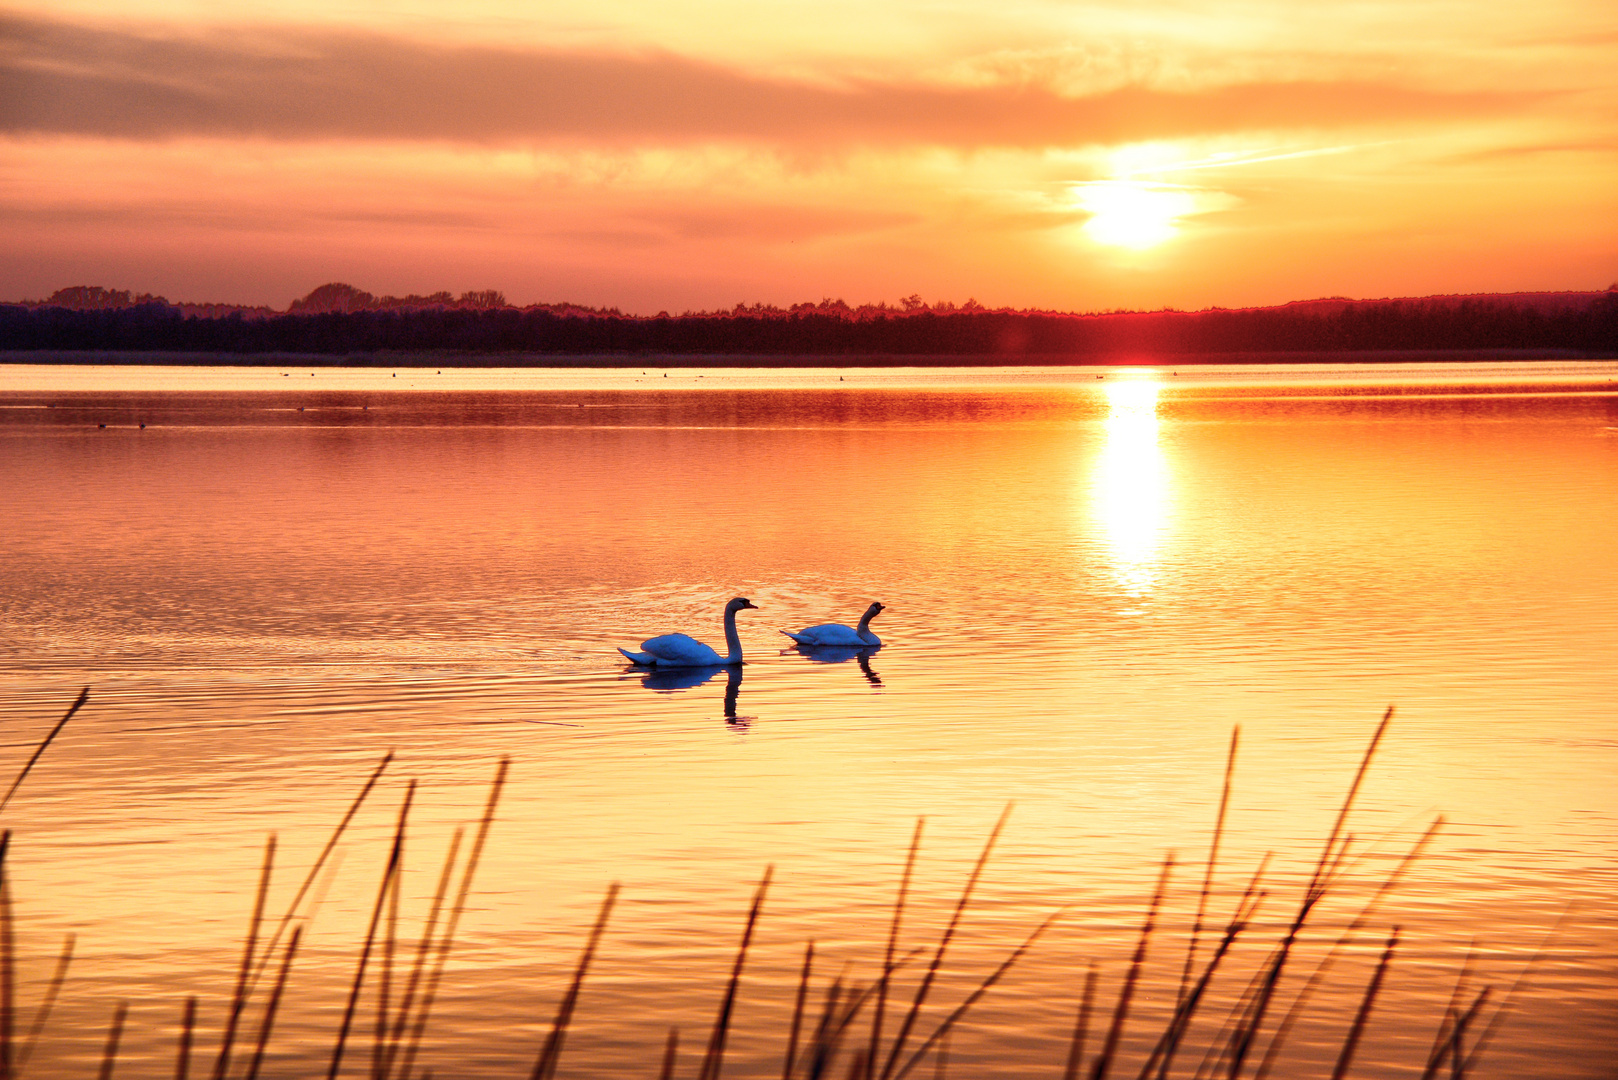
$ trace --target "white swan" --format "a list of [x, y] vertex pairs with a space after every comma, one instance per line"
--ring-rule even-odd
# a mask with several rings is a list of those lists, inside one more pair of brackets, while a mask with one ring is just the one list
[[868, 628], [871, 620], [885, 608], [881, 603], [873, 602], [861, 618], [856, 629], [842, 624], [824, 624], [808, 627], [796, 633], [783, 630], [781, 632], [802, 646], [825, 646], [876, 647], [882, 644], [881, 639]]
[[641, 642], [641, 652], [633, 652], [619, 647], [619, 651], [634, 664], [659, 667], [690, 667], [734, 665], [743, 663], [742, 651], [736, 624], [737, 611], [757, 607], [746, 597], [736, 597], [729, 601], [724, 610], [724, 630], [729, 654], [722, 656], [709, 646], [681, 633], [662, 635]]

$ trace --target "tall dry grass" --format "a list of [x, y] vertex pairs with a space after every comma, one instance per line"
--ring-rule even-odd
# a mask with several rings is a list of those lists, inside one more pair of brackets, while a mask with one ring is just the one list
[[[1275, 1074], [1284, 1047], [1335, 963], [1344, 956], [1443, 825], [1439, 818], [1416, 840], [1324, 953], [1306, 957], [1300, 938], [1323, 899], [1341, 887], [1354, 860], [1346, 822], [1394, 713], [1390, 707], [1370, 739], [1300, 896], [1277, 941], [1255, 940], [1256, 913], [1269, 899], [1267, 858], [1255, 869], [1229, 915], [1221, 921], [1210, 914], [1239, 741], [1231, 735], [1220, 802], [1190, 931], [1182, 944], [1162, 940], [1161, 917], [1174, 860], [1165, 858], [1109, 1015], [1098, 1006], [1106, 991], [1097, 963], [1088, 963], [1068, 1045], [1058, 1060], [1018, 1062], [1021, 1075], [1073, 1080], [1131, 1076], [1136, 1080], [1263, 1080]], [[930, 1008], [950, 951], [1011, 810], [1009, 805], [990, 832], [943, 929], [930, 946], [900, 950], [923, 826], [918, 822], [905, 858], [876, 975], [863, 985], [840, 973], [815, 988], [815, 943], [805, 945], [790, 1021], [781, 1038], [781, 1080], [903, 1080], [928, 1066], [935, 1079], [948, 1075], [950, 1036], [1063, 913], [1052, 910], [976, 985], [953, 988], [957, 1003], [945, 1012]], [[376, 1080], [424, 1080], [433, 1074], [420, 1062], [436, 999], [509, 773], [509, 760], [499, 762], [468, 853], [461, 859], [463, 831], [454, 834], [418, 938], [408, 943], [401, 936], [399, 910], [406, 835], [416, 784], [407, 785], [325, 1068], [325, 1076], [364, 1075]], [[260, 1077], [310, 910], [311, 890], [342, 838], [393, 762], [389, 753], [367, 777], [281, 914], [266, 912], [277, 847], [272, 836], [266, 844], [233, 988], [214, 1047], [203, 1047], [195, 995], [185, 1001], [171, 1073], [178, 1080]], [[1425, 1080], [1471, 1075], [1528, 984], [1533, 961], [1502, 994], [1493, 985], [1473, 986], [1473, 959], [1468, 956], [1447, 1006], [1430, 1018], [1435, 1034], [1423, 1060], [1406, 1063]], [[0, 1080], [24, 1076], [59, 999], [73, 958], [74, 938], [68, 936], [28, 1023], [19, 1030], [8, 830], [0, 831]], [[671, 1028], [651, 1077], [721, 1080], [749, 955], [774, 873], [769, 867], [758, 882], [699, 1057], [681, 1060], [682, 1032]], [[563, 1069], [567, 1035], [620, 892], [610, 886], [528, 1073], [530, 1080], [553, 1080]], [[1355, 1057], [1401, 943], [1401, 929], [1389, 927], [1378, 960], [1351, 1013], [1333, 1018], [1340, 1026], [1331, 1080], [1353, 1075]], [[1145, 1031], [1145, 1055], [1126, 1060], [1124, 1046], [1143, 1042], [1130, 1025], [1148, 955], [1183, 948], [1170, 1015]], [[1245, 988], [1224, 994], [1223, 1013], [1207, 1016], [1215, 985], [1239, 948], [1257, 953]], [[103, 1080], [114, 1077], [130, 1002], [120, 1001], [108, 1024], [98, 1071]], [[38, 745], [0, 803], [0, 811], [67, 724], [89, 699], [88, 687]]]

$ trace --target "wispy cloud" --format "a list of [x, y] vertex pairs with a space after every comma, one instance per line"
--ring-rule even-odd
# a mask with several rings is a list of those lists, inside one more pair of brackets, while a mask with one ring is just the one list
[[1119, 176], [1145, 175], [1229, 168], [1239, 168], [1272, 162], [1337, 155], [1360, 149], [1367, 144], [1347, 144], [1294, 150], [1267, 150], [1240, 152], [1225, 152], [1194, 159], [1155, 162], [1121, 170]]
[[1544, 142], [1498, 146], [1451, 155], [1448, 160], [1454, 162], [1472, 162], [1505, 161], [1536, 158], [1548, 155], [1599, 155], [1609, 157], [1618, 153], [1618, 135], [1608, 137], [1574, 141]]
[[773, 80], [670, 54], [617, 55], [436, 46], [402, 39], [332, 30], [192, 37], [94, 28], [58, 21], [12, 17], [0, 20], [0, 131], [153, 140], [191, 136], [318, 140], [416, 140], [479, 143], [562, 141], [683, 143], [730, 140], [796, 146], [1066, 147], [1249, 130], [1325, 129], [1511, 114], [1543, 100], [1543, 94], [1513, 91], [1445, 92], [1374, 81], [1247, 82], [1178, 93], [1137, 84], [1079, 97], [1036, 83], [960, 86], [855, 79], [837, 86]]

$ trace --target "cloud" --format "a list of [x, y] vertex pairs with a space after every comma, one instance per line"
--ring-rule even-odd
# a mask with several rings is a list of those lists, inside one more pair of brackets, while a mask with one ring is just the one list
[[761, 205], [712, 207], [696, 206], [636, 211], [629, 219], [643, 223], [649, 232], [682, 240], [722, 240], [741, 239], [771, 243], [810, 241], [833, 237], [863, 234], [919, 224], [922, 215], [895, 211], [765, 204]]
[[151, 140], [185, 137], [252, 137], [279, 140], [392, 140], [487, 144], [550, 142], [687, 144], [728, 140], [789, 146], [928, 145], [967, 149], [1064, 147], [1264, 129], [1323, 128], [1491, 116], [1520, 111], [1544, 97], [1530, 92], [1443, 92], [1372, 81], [1254, 81], [1179, 93], [1135, 84], [1083, 97], [1063, 94], [1048, 83], [954, 85], [856, 80], [833, 86], [767, 79], [667, 53], [628, 55], [439, 45], [331, 29], [169, 37], [12, 16], [0, 18], [0, 132]]
[[1531, 159], [1549, 155], [1573, 154], [1578, 155], [1611, 155], [1618, 152], [1618, 137], [1607, 137], [1555, 142], [1542, 142], [1504, 145], [1463, 153], [1453, 154], [1444, 160], [1451, 162], [1469, 163]]

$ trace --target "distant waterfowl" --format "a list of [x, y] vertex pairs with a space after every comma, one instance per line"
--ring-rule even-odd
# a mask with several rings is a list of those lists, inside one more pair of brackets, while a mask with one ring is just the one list
[[881, 603], [873, 602], [866, 611], [855, 629], [843, 624], [822, 624], [808, 627], [796, 633], [784, 630], [780, 631], [801, 646], [875, 647], [882, 644], [881, 639], [869, 629], [870, 621], [884, 609]]
[[736, 615], [740, 610], [757, 608], [750, 600], [744, 597], [736, 597], [729, 601], [724, 610], [724, 630], [728, 653], [722, 656], [709, 646], [681, 633], [663, 635], [642, 641], [640, 653], [621, 648], [617, 650], [635, 664], [658, 667], [697, 667], [742, 664], [742, 650], [736, 625]]

